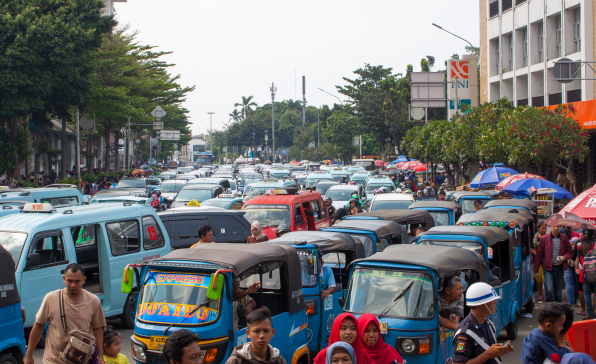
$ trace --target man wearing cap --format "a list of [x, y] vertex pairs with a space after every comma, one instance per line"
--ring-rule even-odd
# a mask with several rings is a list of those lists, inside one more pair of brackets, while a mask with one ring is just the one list
[[463, 363], [474, 364], [480, 363], [497, 364], [501, 363], [499, 357], [509, 353], [514, 350], [510, 342], [503, 344], [498, 344], [496, 330], [494, 325], [488, 317], [496, 312], [497, 307], [496, 302], [500, 298], [492, 287], [485, 283], [475, 283], [468, 288], [466, 295], [466, 304], [472, 308], [468, 316], [460, 322], [454, 335], [453, 358], [453, 364]]

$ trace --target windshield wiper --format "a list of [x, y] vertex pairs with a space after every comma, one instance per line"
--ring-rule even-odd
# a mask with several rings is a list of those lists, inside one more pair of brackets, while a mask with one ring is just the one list
[[389, 303], [387, 307], [383, 310], [379, 316], [380, 317], [385, 315], [388, 311], [392, 309], [395, 305], [407, 292], [411, 287], [415, 281], [411, 281], [409, 285], [400, 292], [393, 301]]
[[188, 314], [184, 314], [181, 318], [176, 321], [168, 326], [164, 331], [163, 333], [165, 336], [172, 326], [180, 322], [185, 320], [187, 318], [193, 317], [193, 314], [201, 308], [206, 306], [207, 305], [212, 302], [214, 302], [214, 300], [208, 299], [203, 303], [199, 305], [198, 306], [198, 301], [194, 308]]

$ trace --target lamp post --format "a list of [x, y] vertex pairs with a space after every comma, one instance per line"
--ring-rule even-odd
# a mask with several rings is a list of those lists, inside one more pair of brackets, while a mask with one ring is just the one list
[[212, 132], [212, 115], [216, 113], [214, 112], [208, 112], [206, 113], [210, 115], [210, 145], [211, 153], [213, 153], [212, 141], [213, 137]]
[[459, 36], [446, 30], [440, 26], [434, 23], [432, 23], [432, 25], [454, 36], [462, 40], [463, 40], [469, 44], [470, 44], [470, 46], [474, 47], [470, 42]]
[[343, 109], [343, 107], [344, 105], [342, 101], [339, 97], [328, 92], [320, 88], [317, 88], [320, 90], [338, 99], [340, 102], [342, 106], [342, 111]]
[[275, 145], [275, 130], [274, 119], [275, 121], [274, 114], [275, 110], [274, 105], [275, 93], [277, 89], [274, 85], [273, 81], [270, 89], [271, 93], [272, 101], [272, 154], [273, 160], [272, 158], [272, 163], [275, 163], [276, 154]]

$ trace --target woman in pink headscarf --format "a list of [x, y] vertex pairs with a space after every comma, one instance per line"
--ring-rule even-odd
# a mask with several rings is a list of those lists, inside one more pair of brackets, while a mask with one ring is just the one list
[[252, 235], [248, 237], [247, 242], [249, 244], [259, 243], [262, 242], [267, 241], [270, 239], [263, 233], [262, 232], [262, 228], [259, 222], [257, 221], [256, 221], [251, 224], [251, 231]]

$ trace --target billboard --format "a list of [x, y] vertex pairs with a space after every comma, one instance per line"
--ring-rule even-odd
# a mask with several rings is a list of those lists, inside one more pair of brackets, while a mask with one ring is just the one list
[[450, 59], [448, 62], [448, 97], [449, 101], [448, 114], [448, 119], [451, 120], [454, 114], [460, 110], [463, 104], [474, 106], [478, 106], [478, 83], [477, 60], [475, 55], [464, 55], [462, 59]]

